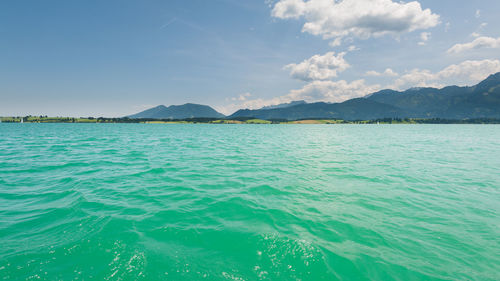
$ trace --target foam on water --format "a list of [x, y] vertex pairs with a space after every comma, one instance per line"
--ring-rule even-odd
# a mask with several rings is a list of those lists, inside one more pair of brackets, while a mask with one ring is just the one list
[[294, 280], [500, 280], [500, 125], [189, 125], [99, 124], [0, 124], [0, 279], [7, 280]]

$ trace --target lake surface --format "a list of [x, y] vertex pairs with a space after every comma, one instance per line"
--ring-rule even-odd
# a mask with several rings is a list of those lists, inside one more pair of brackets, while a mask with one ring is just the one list
[[361, 280], [500, 280], [500, 125], [227, 125], [135, 124], [7, 124], [0, 124], [0, 280]]

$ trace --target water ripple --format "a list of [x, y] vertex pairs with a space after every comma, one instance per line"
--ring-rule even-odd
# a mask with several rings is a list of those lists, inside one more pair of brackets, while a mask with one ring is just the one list
[[500, 126], [417, 125], [413, 126], [297, 125], [260, 125], [236, 126], [125, 124], [0, 124], [0, 280], [56, 280], [85, 279], [110, 280], [500, 280], [500, 249]]

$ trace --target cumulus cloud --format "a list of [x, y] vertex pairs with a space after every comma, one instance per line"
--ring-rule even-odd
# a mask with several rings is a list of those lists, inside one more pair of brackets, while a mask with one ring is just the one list
[[[430, 9], [422, 9], [420, 3], [416, 1], [406, 3], [402, 2], [394, 2], [391, 0], [345, 0], [341, 1], [329, 0], [311, 0], [307, 1], [299, 0], [280, 0], [274, 6], [271, 16], [282, 19], [297, 19], [301, 18], [306, 19], [302, 31], [310, 33], [314, 35], [321, 36], [325, 39], [340, 38], [347, 36], [354, 36], [365, 39], [374, 36], [379, 36], [387, 34], [399, 34], [434, 27], [439, 24], [439, 15], [432, 13]], [[335, 39], [332, 44], [335, 45], [339, 43], [338, 39]]]
[[244, 101], [248, 99], [251, 95], [251, 94], [247, 92], [248, 93], [245, 93], [241, 94], [236, 97], [233, 97], [229, 100], [234, 101]]
[[488, 76], [492, 74], [500, 71], [500, 60], [495, 60], [485, 59], [487, 60], [475, 61], [470, 60], [466, 61], [459, 64], [454, 64], [447, 67], [437, 74], [443, 78], [457, 78], [463, 80], [468, 80], [472, 82], [478, 82], [485, 79]]
[[357, 47], [358, 46], [352, 45], [348, 47], [348, 51], [350, 52], [355, 51], [357, 51], [361, 49]]
[[380, 85], [367, 85], [363, 79], [351, 81], [350, 83], [344, 80], [334, 81], [314, 81], [306, 85], [300, 89], [293, 90], [287, 95], [280, 97], [281, 100], [285, 100], [288, 102], [298, 100], [304, 100], [308, 102], [315, 102], [319, 101], [330, 102], [341, 102], [350, 99], [364, 96], [381, 89]]
[[372, 71], [368, 71], [364, 74], [367, 76], [380, 77], [384, 76], [387, 77], [395, 77], [399, 76], [399, 74], [391, 69], [389, 68], [388, 68], [383, 72]]
[[434, 73], [428, 70], [414, 69], [396, 79], [395, 82], [388, 87], [401, 90], [411, 87], [435, 87], [439, 88], [445, 86], [451, 81], [459, 81], [461, 85], [468, 83], [476, 83], [484, 79], [491, 74], [498, 72], [500, 72], [500, 60], [487, 60], [473, 61], [471, 60], [465, 61], [459, 64], [454, 64], [449, 66], [438, 72]]
[[326, 80], [331, 79], [337, 77], [338, 73], [343, 71], [350, 67], [350, 66], [344, 58], [345, 52], [340, 53], [335, 56], [335, 52], [329, 52], [323, 55], [315, 55], [310, 58], [305, 60], [298, 64], [290, 64], [285, 66], [284, 69], [289, 70], [290, 74], [293, 78], [305, 81], [322, 80]]
[[413, 69], [394, 81], [388, 88], [399, 90], [404, 90], [408, 88], [415, 87], [433, 87], [440, 88], [444, 86], [444, 84], [438, 82], [439, 78], [439, 75], [431, 72], [430, 70]]
[[264, 0], [264, 2], [270, 9], [274, 4], [275, 0]]
[[462, 44], [457, 44], [451, 47], [447, 52], [451, 54], [455, 54], [464, 52], [470, 50], [474, 49], [487, 48], [500, 48], [500, 37], [498, 38], [486, 37], [478, 37], [471, 42]]
[[328, 44], [332, 47], [336, 47], [342, 45], [342, 39], [343, 38], [339, 37], [335, 39]]
[[226, 115], [229, 115], [235, 112], [240, 109], [258, 109], [262, 107], [267, 105], [271, 105], [271, 103], [267, 100], [262, 99], [240, 100], [236, 99], [236, 100], [231, 99], [232, 103], [221, 106], [214, 106], [215, 109], [220, 112]]
[[421, 46], [422, 46], [426, 44], [426, 42], [430, 39], [431, 33], [429, 32], [422, 32], [420, 35], [420, 37], [421, 41], [417, 44]]

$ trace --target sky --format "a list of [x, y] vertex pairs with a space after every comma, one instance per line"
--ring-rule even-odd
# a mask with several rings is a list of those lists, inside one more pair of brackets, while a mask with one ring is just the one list
[[500, 71], [500, 0], [465, 1], [443, 0], [394, 1], [390, 0], [149, 0], [32, 0], [0, 1], [0, 116], [23, 116], [28, 115], [117, 117], [129, 115], [157, 105], [176, 105], [190, 102], [209, 105], [226, 115], [242, 108], [257, 108], [296, 100], [336, 102], [363, 96], [385, 88], [403, 90], [413, 87], [442, 87], [446, 85], [474, 85], [489, 75]]

